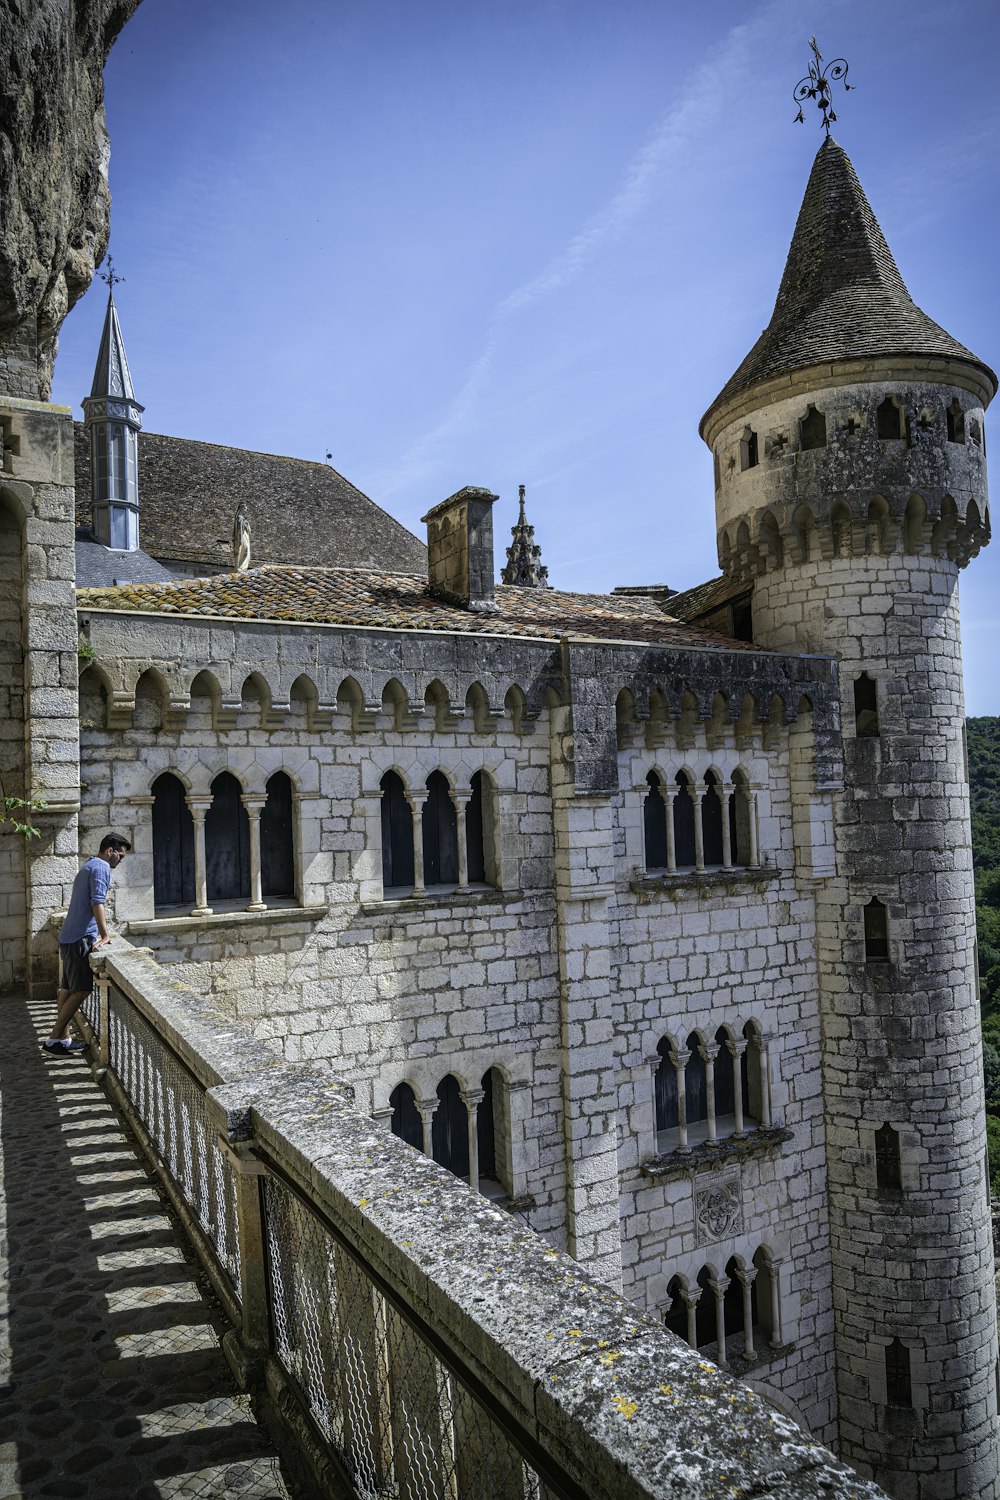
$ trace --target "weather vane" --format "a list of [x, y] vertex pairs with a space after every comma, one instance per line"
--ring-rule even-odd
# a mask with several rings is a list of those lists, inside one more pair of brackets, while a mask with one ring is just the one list
[[808, 72], [795, 87], [793, 97], [799, 108], [795, 121], [799, 123], [805, 123], [801, 105], [808, 99], [813, 99], [822, 113], [822, 123], [828, 138], [831, 124], [838, 118], [832, 106], [831, 83], [843, 81], [846, 92], [856, 87], [846, 82], [848, 63], [842, 58], [835, 58], [825, 69], [815, 36], [808, 41], [815, 60], [809, 64]]
[[114, 269], [112, 257], [109, 254], [105, 260], [106, 270], [99, 272], [100, 279], [109, 286], [109, 290], [113, 292], [113, 285], [125, 282], [125, 278], [117, 274]]

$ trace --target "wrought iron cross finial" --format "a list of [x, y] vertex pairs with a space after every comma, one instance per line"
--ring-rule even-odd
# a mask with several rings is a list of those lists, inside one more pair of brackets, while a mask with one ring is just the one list
[[113, 294], [113, 286], [124, 282], [125, 278], [117, 274], [114, 269], [112, 257], [108, 255], [105, 262], [106, 270], [99, 272], [100, 279], [106, 283], [109, 287], [109, 291]]
[[856, 87], [846, 82], [848, 63], [842, 58], [838, 57], [825, 67], [815, 37], [810, 37], [809, 43], [814, 59], [808, 66], [808, 72], [795, 87], [793, 97], [799, 108], [794, 122], [804, 123], [802, 104], [808, 99], [813, 99], [822, 114], [822, 123], [828, 138], [831, 124], [838, 118], [833, 108], [831, 94], [831, 82], [843, 82], [846, 92]]

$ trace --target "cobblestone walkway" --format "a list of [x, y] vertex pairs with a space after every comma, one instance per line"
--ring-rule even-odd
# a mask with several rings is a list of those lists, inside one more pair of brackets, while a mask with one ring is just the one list
[[273, 1450], [254, 1421], [247, 1398], [239, 1394], [218, 1345], [221, 1319], [159, 1194], [81, 1056], [51, 1057], [38, 1047], [51, 1024], [52, 1006], [0, 998], [0, 1497], [124, 1497], [135, 1500], [180, 1496], [240, 1497], [244, 1500], [285, 1500], [288, 1495]]

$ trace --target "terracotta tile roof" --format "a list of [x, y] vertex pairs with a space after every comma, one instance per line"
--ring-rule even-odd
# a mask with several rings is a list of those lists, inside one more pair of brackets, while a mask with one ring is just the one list
[[245, 573], [216, 574], [206, 578], [77, 591], [80, 610], [222, 617], [232, 619], [331, 624], [399, 630], [425, 630], [464, 634], [512, 635], [551, 640], [565, 635], [660, 644], [699, 649], [756, 650], [753, 646], [669, 618], [651, 599], [499, 585], [496, 589], [497, 612], [479, 615], [430, 597], [423, 577], [364, 569], [281, 566], [264, 566]]
[[[328, 464], [256, 452], [146, 432], [139, 433], [140, 546], [152, 557], [224, 569], [231, 567], [230, 539], [237, 502], [245, 499], [252, 533], [253, 562], [352, 567], [377, 567], [419, 572], [426, 570], [426, 550], [422, 542]], [[89, 528], [92, 522], [89, 444], [82, 424], [75, 424], [76, 525]]]
[[719, 609], [732, 600], [744, 596], [749, 596], [753, 587], [744, 582], [735, 583], [723, 574], [716, 578], [671, 596], [668, 607], [671, 616], [682, 621], [694, 621], [704, 615]]
[[987, 366], [925, 314], [911, 298], [847, 154], [829, 137], [819, 149], [809, 178], [770, 323], [702, 419], [701, 432], [714, 412], [732, 397], [765, 380], [815, 365], [844, 360], [898, 356], [938, 356], [973, 364], [985, 373], [996, 390], [996, 377]]

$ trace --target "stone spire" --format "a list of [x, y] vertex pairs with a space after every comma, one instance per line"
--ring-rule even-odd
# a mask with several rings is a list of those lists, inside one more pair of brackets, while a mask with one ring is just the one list
[[93, 530], [97, 540], [114, 549], [133, 551], [139, 549], [138, 440], [143, 408], [136, 400], [113, 294], [114, 284], [119, 280], [110, 266], [107, 275], [109, 294], [104, 326], [90, 396], [84, 399], [85, 425], [90, 441]]
[[716, 410], [752, 387], [798, 370], [837, 361], [907, 356], [963, 361], [985, 372], [996, 388], [994, 372], [932, 320], [912, 300], [846, 152], [829, 136], [817, 153], [804, 196], [770, 323], [703, 418], [702, 431]]
[[505, 584], [525, 587], [548, 588], [548, 570], [541, 562], [541, 550], [534, 540], [534, 528], [527, 523], [525, 511], [525, 487], [522, 483], [519, 487], [519, 520], [511, 530], [513, 540], [507, 550], [507, 561], [501, 572], [501, 581]]

